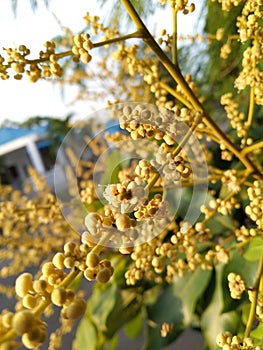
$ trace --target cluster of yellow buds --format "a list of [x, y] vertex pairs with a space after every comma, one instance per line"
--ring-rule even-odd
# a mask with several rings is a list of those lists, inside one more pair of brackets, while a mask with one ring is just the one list
[[93, 45], [90, 39], [90, 35], [86, 33], [87, 34], [79, 34], [74, 37], [74, 44], [72, 48], [72, 51], [74, 55], [78, 56], [83, 63], [88, 63], [92, 58], [92, 57], [89, 53], [89, 52], [93, 47]]

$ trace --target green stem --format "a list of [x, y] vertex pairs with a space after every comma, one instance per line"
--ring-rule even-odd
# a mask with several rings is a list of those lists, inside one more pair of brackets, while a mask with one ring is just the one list
[[244, 165], [251, 173], [255, 174], [258, 178], [262, 178], [263, 176], [251, 160], [241, 153], [240, 150], [231, 140], [217, 125], [204, 108], [201, 103], [193, 92], [184, 78], [178, 66], [175, 66], [169, 58], [163, 51], [150, 33], [133, 6], [129, 0], [121, 0], [123, 4], [137, 28], [143, 35], [144, 40], [158, 57], [166, 69], [170, 74], [173, 78], [180, 86], [187, 96], [192, 106], [196, 111], [200, 111], [204, 116], [203, 119], [206, 125], [212, 129], [217, 137], [226, 145], [227, 149], [233, 153]]
[[262, 252], [258, 267], [257, 273], [255, 281], [252, 292], [252, 300], [249, 315], [245, 331], [244, 335], [244, 339], [248, 338], [252, 329], [254, 320], [255, 318], [257, 302], [258, 295], [259, 291], [260, 281], [262, 277], [263, 271], [263, 252]]

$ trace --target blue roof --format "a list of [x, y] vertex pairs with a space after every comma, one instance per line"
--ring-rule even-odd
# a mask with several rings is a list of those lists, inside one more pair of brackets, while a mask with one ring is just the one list
[[0, 145], [10, 142], [21, 137], [29, 136], [29, 135], [37, 133], [38, 134], [44, 134], [47, 130], [47, 126], [38, 126], [40, 127], [28, 128], [24, 128], [6, 127], [0, 128]]

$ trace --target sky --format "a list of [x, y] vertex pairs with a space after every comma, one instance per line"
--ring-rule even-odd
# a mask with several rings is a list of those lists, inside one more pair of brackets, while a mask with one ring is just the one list
[[[95, 15], [100, 14], [101, 19], [106, 11], [100, 8], [95, 0], [70, 0], [66, 1], [60, 0], [51, 0], [48, 10], [45, 6], [43, 1], [38, 0], [38, 9], [33, 13], [29, 0], [17, 1], [17, 15], [15, 18], [11, 5], [11, 0], [2, 0], [0, 3], [0, 52], [2, 52], [2, 48], [12, 47], [24, 44], [30, 48], [32, 54], [36, 57], [41, 49], [44, 42], [51, 39], [56, 36], [63, 33], [53, 14], [55, 14], [61, 23], [65, 26], [70, 28], [76, 34], [83, 29], [84, 25], [83, 17], [87, 11]], [[104, 108], [93, 101], [78, 102], [74, 107], [70, 103], [74, 95], [75, 89], [66, 88], [64, 99], [62, 98], [59, 86], [48, 81], [41, 80], [34, 84], [27, 81], [26, 77], [19, 81], [11, 78], [5, 81], [0, 80], [1, 101], [0, 116], [0, 125], [6, 119], [17, 121], [23, 121], [30, 117], [38, 115], [45, 116], [63, 117], [74, 111], [77, 119], [81, 119], [85, 118], [95, 109]], [[186, 16], [180, 15], [178, 28], [185, 33], [190, 33], [194, 31], [194, 27], [198, 14], [198, 6], [197, 11]], [[170, 21], [161, 14], [159, 18], [160, 29], [163, 28], [162, 22], [171, 26]], [[200, 4], [200, 0], [195, 2]]]

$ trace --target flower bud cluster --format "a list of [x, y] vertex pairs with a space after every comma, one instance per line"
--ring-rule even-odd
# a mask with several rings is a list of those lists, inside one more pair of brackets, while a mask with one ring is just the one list
[[47, 262], [42, 265], [40, 276], [36, 279], [29, 273], [25, 272], [18, 276], [15, 283], [15, 289], [16, 295], [21, 299], [21, 305], [17, 308], [17, 312], [13, 313], [5, 311], [0, 316], [0, 334], [4, 334], [8, 332], [12, 329], [18, 335], [22, 337], [22, 342], [26, 348], [31, 349], [35, 348], [46, 340], [46, 324], [41, 321], [38, 310], [42, 309], [43, 311], [51, 304], [61, 308], [61, 315], [66, 320], [73, 321], [85, 314], [86, 304], [85, 300], [77, 296], [72, 290], [67, 288], [71, 281], [67, 280], [69, 276], [65, 273], [65, 269], [71, 269], [71, 273], [84, 272], [84, 276], [89, 280], [97, 280], [98, 282], [105, 283], [109, 280], [113, 273], [113, 268], [109, 260], [100, 258], [98, 254], [91, 249], [93, 245], [85, 241], [84, 236], [83, 239], [87, 244], [84, 243], [80, 245], [73, 241], [67, 242], [64, 246], [64, 252], [59, 252], [55, 254], [51, 262]]
[[[173, 223], [169, 226], [171, 236], [170, 241], [163, 241], [159, 238], [155, 238], [151, 241], [135, 247], [131, 255], [133, 262], [125, 273], [126, 283], [129, 285], [135, 285], [139, 280], [144, 279], [154, 280], [157, 283], [161, 283], [164, 281], [171, 283], [175, 275], [183, 276], [186, 271], [194, 271], [199, 265], [203, 269], [212, 269], [212, 263], [201, 254], [197, 250], [196, 246], [199, 240], [199, 235], [206, 230], [204, 226], [199, 223], [197, 226], [197, 231], [188, 224], [184, 222], [182, 222], [179, 229], [175, 223]], [[222, 251], [218, 252], [218, 254], [222, 254]]]
[[259, 181], [255, 181], [253, 184], [253, 187], [249, 187], [247, 191], [250, 202], [248, 206], [246, 206], [245, 211], [246, 213], [250, 218], [252, 220], [257, 224], [258, 228], [258, 229], [262, 230], [263, 228], [263, 199], [262, 195], [263, 191], [263, 183]]
[[221, 333], [217, 335], [216, 340], [216, 344], [221, 348], [224, 350], [251, 350], [253, 349], [258, 350], [262, 350], [261, 346], [254, 348], [254, 342], [252, 338], [248, 337], [243, 340], [238, 336], [234, 335], [234, 337], [231, 332], [227, 331], [225, 333]]
[[[263, 322], [263, 295], [261, 291], [260, 290], [257, 296], [256, 313], [256, 318], [257, 318], [259, 322]], [[250, 302], [252, 302], [254, 297], [255, 297], [255, 294], [253, 290], [248, 290], [248, 294]]]
[[212, 0], [212, 2], [215, 2], [216, 1], [221, 4], [223, 12], [224, 11], [229, 11], [231, 10], [233, 6], [237, 6], [243, 1], [241, 0]]
[[246, 286], [244, 281], [241, 276], [232, 272], [228, 275], [228, 284], [230, 292], [231, 297], [234, 299], [240, 299], [242, 295], [242, 293], [246, 290]]
[[[209, 207], [213, 210], [215, 210], [220, 214], [225, 216], [231, 213], [234, 209], [238, 209], [240, 208], [240, 204], [235, 197], [232, 196], [229, 200], [225, 200], [220, 198], [212, 199], [209, 202]], [[206, 214], [210, 213], [209, 212], [209, 209], [208, 209], [204, 206], [202, 206], [201, 209], [202, 212]]]
[[92, 57], [89, 53], [89, 52], [93, 47], [93, 45], [90, 39], [90, 35], [86, 33], [87, 34], [79, 34], [75, 36], [73, 40], [74, 42], [72, 49], [73, 54], [80, 58], [81, 61], [86, 64], [87, 63], [92, 59]]
[[178, 11], [182, 11], [184, 15], [192, 12], [195, 10], [195, 6], [194, 3], [188, 4], [188, 0], [159, 0], [162, 5], [164, 5], [167, 3], [169, 3], [171, 7], [177, 10]]
[[86, 181], [82, 181], [80, 184], [80, 189], [81, 187], [80, 193], [81, 201], [85, 203], [90, 204], [94, 202], [94, 201], [97, 197], [93, 181], [92, 180], [88, 180]]
[[30, 53], [30, 51], [25, 45], [21, 45], [17, 48], [11, 49], [13, 48], [4, 49], [8, 57], [4, 65], [5, 59], [3, 56], [0, 56], [0, 73], [2, 79], [8, 79], [9, 77], [7, 70], [10, 66], [14, 73], [14, 78], [18, 80], [22, 79], [24, 73], [26, 74], [30, 82], [35, 82], [42, 78], [47, 78], [52, 77], [54, 78], [61, 77], [63, 73], [63, 69], [57, 62], [59, 55], [55, 54], [55, 47], [56, 47], [54, 42], [48, 41], [44, 43], [45, 51], [39, 51], [39, 59], [33, 60], [26, 58]]
[[224, 171], [223, 175], [221, 178], [222, 184], [228, 185], [227, 186], [230, 192], [238, 193], [240, 190], [240, 181], [237, 170], [235, 169], [231, 169]]
[[247, 228], [246, 226], [242, 225], [240, 228], [235, 230], [235, 234], [237, 238], [238, 241], [246, 241], [250, 238], [254, 237], [262, 233], [256, 228]]
[[223, 105], [226, 112], [228, 118], [233, 129], [235, 129], [237, 133], [237, 136], [241, 138], [245, 136], [246, 136], [247, 131], [246, 130], [246, 126], [244, 122], [245, 115], [237, 110], [238, 106], [237, 102], [233, 101], [231, 92], [226, 94], [222, 95], [221, 100], [221, 104]]

